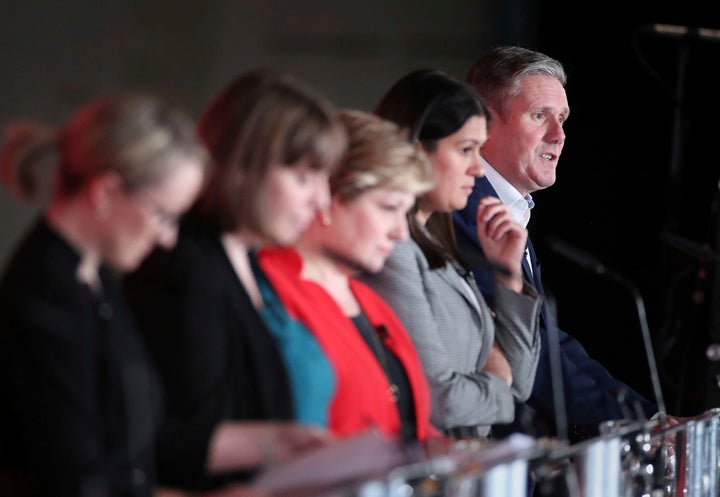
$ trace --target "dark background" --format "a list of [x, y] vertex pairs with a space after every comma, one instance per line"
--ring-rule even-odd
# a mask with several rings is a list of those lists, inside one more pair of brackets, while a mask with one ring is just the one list
[[[477, 54], [495, 44], [518, 44], [543, 51], [564, 63], [569, 75], [567, 90], [572, 111], [556, 185], [537, 194], [530, 229], [543, 264], [546, 285], [553, 295], [561, 327], [578, 338], [609, 371], [652, 399], [653, 391], [633, 296], [626, 286], [578, 267], [552, 253], [546, 243], [553, 236], [593, 255], [636, 287], [644, 298], [650, 332], [656, 349], [665, 402], [671, 414], [692, 414], [720, 404], [716, 375], [720, 368], [706, 359], [707, 345], [720, 340], [720, 285], [717, 266], [666, 244], [661, 235], [666, 230], [696, 244], [718, 248], [718, 220], [711, 203], [717, 197], [720, 100], [720, 43], [655, 35], [640, 28], [655, 23], [720, 29], [720, 2], [713, 0], [672, 2], [613, 0], [603, 2], [507, 0], [373, 0], [338, 2], [331, 0], [68, 0], [0, 0], [0, 126], [19, 118], [33, 118], [60, 125], [79, 104], [106, 91], [128, 87], [156, 92], [196, 114], [219, 88], [241, 70], [260, 65], [280, 67], [294, 73], [342, 106], [370, 110], [392, 82], [410, 70], [434, 66], [462, 79]], [[42, 204], [24, 205], [0, 191], [0, 257], [4, 256]], [[678, 75], [684, 80], [684, 91], [677, 93]], [[681, 149], [674, 160], [672, 153], [674, 145]]]
[[[668, 3], [604, 2], [600, 10], [581, 2], [562, 2], [550, 8], [537, 4], [538, 48], [563, 62], [569, 74], [567, 89], [572, 111], [566, 127], [567, 141], [559, 166], [556, 186], [535, 195], [536, 204], [530, 229], [543, 256], [545, 280], [555, 295], [560, 326], [578, 338], [610, 371], [649, 397], [654, 397], [635, 301], [628, 286], [585, 270], [553, 254], [548, 247], [548, 237], [557, 237], [592, 255], [639, 289], [645, 303], [667, 408], [674, 415], [691, 415], [718, 404], [717, 363], [709, 363], [704, 351], [717, 340], [720, 309], [718, 266], [667, 243], [663, 233], [675, 234], [700, 246], [716, 247], [720, 229], [716, 206], [720, 168], [718, 157], [720, 102], [720, 41], [705, 41], [692, 37], [662, 37], [642, 28], [654, 23], [720, 28], [720, 2], [697, 1]], [[569, 21], [557, 24], [558, 10]]]

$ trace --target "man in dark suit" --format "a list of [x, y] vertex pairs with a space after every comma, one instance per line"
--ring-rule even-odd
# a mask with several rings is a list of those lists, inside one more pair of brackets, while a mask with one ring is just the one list
[[[467, 206], [453, 214], [458, 245], [463, 255], [470, 262], [482, 253], [476, 232], [476, 215], [479, 199], [489, 195], [497, 197], [510, 207], [516, 220], [527, 226], [533, 204], [531, 193], [551, 186], [555, 182], [557, 165], [565, 140], [563, 125], [569, 114], [569, 107], [565, 91], [566, 73], [559, 62], [541, 53], [517, 47], [498, 47], [490, 50], [480, 57], [471, 68], [466, 79], [478, 92], [493, 113], [487, 141], [482, 148], [486, 177], [477, 178]], [[543, 302], [540, 327], [541, 353], [532, 394], [525, 404], [517, 407], [515, 425], [492, 428], [495, 436], [510, 431], [529, 431], [528, 426], [522, 426], [523, 421], [533, 419], [533, 435], [555, 435], [558, 411], [564, 403], [553, 395], [553, 372], [548, 339], [557, 340], [565, 395], [566, 413], [570, 441], [576, 442], [596, 435], [600, 422], [625, 418], [628, 412], [635, 416], [649, 418], [656, 414], [658, 407], [609, 374], [603, 366], [590, 357], [579, 342], [558, 328], [548, 307], [547, 302]], [[539, 265], [532, 245], [529, 241], [523, 266], [525, 277], [532, 282], [540, 294], [544, 296]], [[477, 280], [488, 299], [492, 301], [494, 283], [492, 275], [486, 268], [478, 266], [474, 270]]]

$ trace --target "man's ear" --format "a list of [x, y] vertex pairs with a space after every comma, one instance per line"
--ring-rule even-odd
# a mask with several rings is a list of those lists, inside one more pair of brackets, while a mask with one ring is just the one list
[[101, 220], [105, 220], [112, 214], [118, 195], [122, 193], [123, 183], [118, 173], [113, 171], [109, 171], [98, 175], [91, 179], [87, 185], [86, 194], [89, 206], [95, 217]]
[[492, 128], [492, 124], [496, 122], [500, 122], [504, 121], [498, 111], [494, 108], [488, 107], [488, 109], [490, 112], [490, 118], [488, 121], [488, 129]]

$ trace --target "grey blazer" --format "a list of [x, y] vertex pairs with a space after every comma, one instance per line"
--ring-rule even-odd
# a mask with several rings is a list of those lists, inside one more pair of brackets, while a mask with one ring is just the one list
[[[431, 270], [419, 246], [411, 239], [396, 246], [382, 272], [372, 275], [365, 275], [361, 278], [388, 302], [405, 325], [415, 345], [429, 381], [433, 397], [432, 422], [440, 429], [473, 426], [479, 427], [479, 434], [487, 434], [491, 424], [511, 422], [514, 416], [514, 400], [524, 401], [530, 395], [540, 352], [540, 340], [537, 328], [540, 300], [533, 288], [526, 284], [522, 295], [505, 288], [498, 288], [496, 317], [490, 310], [471, 275], [463, 277], [464, 270], [450, 263], [443, 268]], [[509, 388], [501, 378], [482, 370], [495, 338], [501, 346], [512, 368], [513, 385]]]

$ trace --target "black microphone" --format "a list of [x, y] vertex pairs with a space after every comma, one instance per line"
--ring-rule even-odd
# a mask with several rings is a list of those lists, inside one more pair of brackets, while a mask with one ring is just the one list
[[552, 238], [547, 241], [548, 247], [554, 252], [566, 259], [591, 272], [598, 274], [602, 274], [607, 272], [607, 269], [599, 259], [564, 242], [557, 239]]
[[652, 34], [657, 36], [671, 38], [679, 38], [696, 39], [704, 41], [711, 41], [716, 42], [720, 41], [720, 29], [664, 24], [649, 24], [640, 28], [640, 31]]
[[618, 273], [606, 268], [602, 262], [593, 256], [557, 239], [549, 239], [547, 245], [553, 252], [583, 268], [596, 274], [604, 275], [626, 287], [631, 293], [634, 299], [642, 333], [642, 337], [647, 357], [655, 399], [663, 426], [665, 419], [666, 411], [657, 367], [646, 314], [644, 299], [635, 285], [630, 281]]
[[720, 263], [720, 253], [713, 250], [701, 244], [664, 230], [661, 234], [661, 238], [669, 245], [693, 257], [702, 261], [710, 261]]

